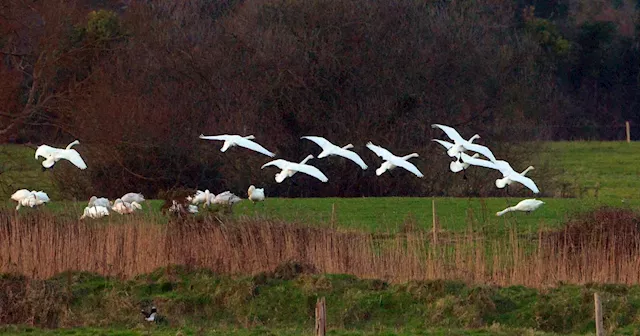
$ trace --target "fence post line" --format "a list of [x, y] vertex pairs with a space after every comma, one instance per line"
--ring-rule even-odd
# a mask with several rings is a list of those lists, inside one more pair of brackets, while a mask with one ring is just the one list
[[627, 121], [625, 122], [626, 134], [626, 139], [627, 143], [630, 143], [631, 139], [630, 138], [630, 125], [629, 121]]
[[599, 294], [600, 293], [594, 293], [595, 314], [596, 336], [603, 336], [605, 335], [603, 325], [603, 317], [601, 300]]
[[332, 203], [331, 220], [331, 225], [332, 227], [335, 226], [336, 215], [335, 210], [335, 203]]
[[321, 297], [323, 298], [318, 298], [316, 305], [315, 312], [315, 336], [325, 336], [326, 330], [326, 304], [325, 297]]
[[432, 228], [433, 242], [434, 246], [437, 246], [437, 219], [435, 202], [435, 198], [432, 198]]

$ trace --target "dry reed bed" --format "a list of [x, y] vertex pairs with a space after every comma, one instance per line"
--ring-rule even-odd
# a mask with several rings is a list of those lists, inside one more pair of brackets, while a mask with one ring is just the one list
[[344, 232], [329, 228], [318, 228], [267, 220], [245, 218], [236, 222], [173, 220], [166, 226], [133, 217], [123, 223], [90, 223], [58, 218], [45, 214], [16, 215], [10, 212], [0, 212], [0, 273], [17, 273], [42, 280], [67, 270], [87, 271], [124, 278], [150, 272], [158, 268], [176, 264], [206, 268], [224, 274], [253, 274], [273, 270], [277, 265], [293, 260], [309, 264], [322, 273], [346, 273], [365, 278], [378, 278], [396, 282], [432, 279], [455, 279], [473, 283], [543, 287], [556, 285], [560, 281], [577, 284], [590, 282], [640, 284], [640, 238], [637, 215], [619, 211], [595, 213], [578, 222], [568, 224], [565, 230], [557, 232], [540, 231], [536, 234], [522, 235], [512, 228], [506, 238], [501, 240], [484, 239], [481, 233], [448, 234], [448, 239], [433, 245], [431, 232], [411, 232], [383, 238], [370, 233]]

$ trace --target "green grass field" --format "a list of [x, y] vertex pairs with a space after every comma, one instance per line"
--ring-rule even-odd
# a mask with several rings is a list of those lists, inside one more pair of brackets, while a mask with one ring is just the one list
[[[547, 204], [531, 214], [511, 213], [501, 217], [494, 216], [496, 212], [518, 202], [520, 198], [435, 198], [437, 215], [442, 229], [452, 231], [464, 231], [472, 223], [485, 229], [500, 230], [508, 225], [515, 224], [522, 230], [534, 230], [541, 225], [551, 228], [558, 227], [571, 216], [603, 206], [609, 206], [640, 209], [640, 154], [640, 143], [608, 142], [554, 142], [548, 144], [542, 157], [554, 170], [560, 172], [557, 183], [566, 183], [580, 198], [541, 198]], [[255, 206], [247, 201], [239, 202], [234, 211], [235, 216], [254, 215], [309, 224], [329, 223], [332, 218], [332, 209], [335, 209], [335, 225], [347, 229], [397, 232], [406, 222], [425, 229], [432, 226], [432, 198], [392, 197], [370, 198], [319, 198], [297, 199], [271, 198]], [[62, 212], [79, 217], [86, 203], [82, 202], [59, 201], [55, 187], [48, 179], [40, 180], [43, 175], [39, 162], [32, 157], [33, 150], [24, 146], [6, 145], [0, 147], [0, 186], [5, 200], [0, 206], [15, 207], [15, 202], [7, 201], [8, 197], [18, 186], [47, 191], [53, 201], [46, 207], [49, 211]], [[146, 215], [157, 214], [162, 201], [151, 201], [146, 203]], [[107, 221], [113, 221], [117, 214], [113, 214]], [[596, 183], [601, 183], [596, 196]]]

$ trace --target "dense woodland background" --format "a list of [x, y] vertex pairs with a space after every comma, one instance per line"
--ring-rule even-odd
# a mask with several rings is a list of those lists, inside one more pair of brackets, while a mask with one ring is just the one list
[[[138, 1], [6, 0], [0, 4], [0, 143], [55, 144], [63, 146], [77, 138], [82, 144], [76, 147], [90, 167], [85, 172], [65, 166], [51, 173], [67, 196], [84, 199], [93, 193], [113, 197], [134, 189], [152, 197], [163, 191], [183, 187], [244, 192], [250, 183], [268, 187], [268, 195], [290, 196], [463, 195], [503, 195], [492, 184], [500, 173], [483, 170], [469, 171], [469, 180], [447, 172], [449, 159], [431, 139], [446, 137], [429, 126], [435, 122], [456, 126], [465, 138], [480, 133], [480, 143], [490, 146], [499, 159], [507, 159], [519, 171], [531, 164], [544, 168], [535, 158], [541, 147], [520, 144], [537, 140], [622, 139], [625, 119], [639, 126], [640, 70], [638, 2], [622, 0], [555, 0], [378, 1], [374, 0]], [[341, 146], [351, 142], [371, 168], [363, 172], [353, 163], [335, 157], [311, 161], [331, 179], [325, 185], [308, 176], [296, 176], [296, 185], [289, 179], [278, 186], [273, 179], [276, 169], [259, 169], [270, 158], [238, 147], [221, 154], [222, 143], [198, 140], [198, 134], [255, 134], [257, 141], [284, 159], [299, 161], [309, 154], [319, 154], [320, 148], [299, 136], [322, 135]], [[421, 157], [412, 160], [426, 176], [422, 180], [404, 171], [376, 178], [374, 170], [381, 162], [364, 146], [370, 140], [401, 156], [416, 151]], [[540, 169], [532, 174], [545, 194], [551, 194], [545, 184], [553, 173]]]

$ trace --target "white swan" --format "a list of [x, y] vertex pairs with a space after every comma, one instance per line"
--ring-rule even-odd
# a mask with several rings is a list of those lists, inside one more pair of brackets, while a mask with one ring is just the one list
[[411, 158], [420, 156], [416, 153], [414, 153], [401, 157], [396, 156], [387, 150], [379, 146], [375, 145], [371, 142], [368, 142], [366, 146], [384, 160], [386, 160], [382, 164], [376, 171], [376, 175], [378, 176], [382, 175], [386, 170], [390, 171], [394, 169], [398, 166], [404, 168], [419, 177], [425, 176], [420, 172], [416, 166], [406, 160]]
[[224, 152], [231, 147], [235, 146], [239, 146], [244, 147], [263, 154], [272, 157], [276, 155], [269, 151], [262, 146], [255, 142], [250, 140], [256, 139], [253, 135], [243, 137], [239, 135], [230, 135], [204, 136], [202, 133], [199, 137], [200, 139], [211, 140], [217, 140], [224, 141], [223, 147], [221, 148], [221, 152]]
[[[477, 134], [476, 134], [468, 140], [465, 140], [454, 128], [447, 126], [439, 124], [432, 124], [432, 128], [438, 128], [444, 131], [447, 136], [454, 141], [454, 144], [448, 148], [447, 152], [449, 156], [454, 157], [459, 157], [459, 154], [467, 150], [479, 153], [490, 159], [491, 161], [495, 161], [496, 159], [492, 152], [485, 146], [480, 145], [471, 143], [477, 138], [481, 137]], [[437, 141], [437, 142], [446, 147], [448, 143], [441, 140]]]
[[300, 139], [306, 139], [312, 141], [321, 147], [322, 147], [323, 151], [317, 156], [318, 160], [328, 156], [334, 155], [341, 156], [350, 160], [354, 162], [360, 166], [365, 171], [368, 167], [361, 158], [358, 154], [352, 151], [348, 150], [354, 147], [351, 143], [343, 147], [339, 147], [333, 144], [329, 141], [324, 138], [315, 136], [304, 136]]
[[503, 210], [496, 213], [497, 216], [501, 216], [508, 212], [517, 211], [523, 211], [529, 213], [535, 210], [541, 206], [544, 202], [539, 200], [533, 199], [526, 199], [521, 201], [514, 206], [509, 207]]
[[45, 158], [41, 165], [45, 168], [51, 168], [55, 163], [61, 159], [65, 159], [69, 161], [79, 168], [84, 170], [88, 167], [80, 155], [76, 150], [71, 148], [73, 146], [80, 143], [77, 139], [68, 145], [65, 149], [56, 148], [46, 145], [42, 145], [38, 147], [35, 153], [35, 159], [37, 159], [41, 156]]
[[126, 214], [130, 214], [138, 210], [142, 209], [142, 207], [139, 203], [135, 201], [131, 202], [125, 202], [121, 199], [119, 198], [114, 201], [113, 207], [112, 205], [112, 210], [122, 215]]
[[42, 191], [36, 191], [34, 190], [30, 191], [26, 189], [21, 189], [12, 194], [11, 199], [17, 202], [16, 210], [18, 210], [22, 207], [34, 207], [46, 203], [50, 201], [50, 199], [46, 193]]
[[83, 214], [80, 218], [80, 221], [81, 220], [87, 217], [95, 219], [110, 215], [109, 214], [109, 212], [108, 207], [103, 206], [99, 205], [95, 205], [91, 206], [88, 206], [84, 208], [84, 210]]
[[252, 201], [255, 205], [256, 202], [264, 201], [265, 197], [264, 190], [264, 188], [257, 188], [256, 189], [254, 185], [251, 185], [248, 189], [248, 199]]
[[232, 205], [236, 203], [241, 201], [242, 199], [229, 191], [225, 191], [215, 196], [215, 197], [212, 202], [213, 203], [215, 204]]
[[288, 177], [292, 177], [295, 173], [300, 172], [307, 174], [316, 178], [323, 182], [327, 182], [328, 178], [317, 168], [313, 166], [306, 164], [306, 161], [314, 157], [312, 155], [308, 155], [301, 163], [296, 163], [288, 161], [282, 159], [278, 159], [265, 164], [260, 168], [262, 169], [268, 166], [275, 166], [281, 169], [281, 172], [275, 174], [275, 182], [280, 183]]
[[139, 193], [127, 193], [120, 198], [123, 202], [130, 203], [134, 202], [141, 203], [145, 201], [143, 194]]
[[111, 202], [106, 198], [102, 197], [98, 198], [97, 196], [92, 196], [89, 201], [88, 203], [88, 207], [99, 206], [101, 206], [107, 208], [111, 207]]
[[194, 195], [187, 200], [190, 200], [192, 204], [197, 205], [201, 203], [204, 203], [207, 207], [211, 204], [214, 199], [216, 195], [212, 193], [207, 189], [205, 191], [197, 190], [195, 195]]
[[533, 180], [525, 176], [529, 171], [534, 169], [534, 167], [530, 166], [520, 173], [516, 172], [509, 164], [509, 163], [503, 160], [497, 160], [494, 162], [470, 157], [466, 153], [461, 153], [461, 157], [462, 161], [469, 164], [498, 170], [503, 174], [503, 178], [497, 179], [495, 183], [497, 188], [504, 188], [514, 182], [520, 183], [530, 189], [535, 193], [539, 193], [539, 190]]
[[[451, 162], [450, 165], [450, 170], [455, 173], [465, 170], [470, 166], [470, 164], [459, 159], [456, 160]], [[476, 153], [470, 157], [475, 158], [479, 158], [480, 154]]]

